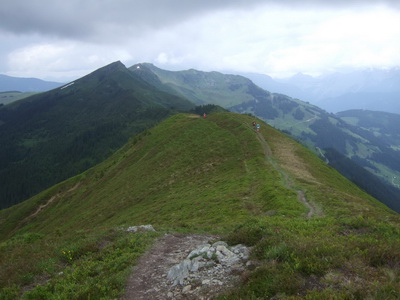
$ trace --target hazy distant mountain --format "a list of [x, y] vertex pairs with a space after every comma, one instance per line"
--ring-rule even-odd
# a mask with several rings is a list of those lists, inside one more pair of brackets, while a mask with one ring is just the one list
[[384, 111], [395, 113], [400, 113], [400, 67], [387, 70], [379, 69], [370, 69], [345, 73], [335, 73], [318, 77], [314, 77], [302, 74], [301, 73], [285, 79], [273, 79], [269, 76], [265, 75], [246, 73], [246, 76], [255, 82], [259, 86], [272, 92], [282, 93], [314, 104], [330, 112], [336, 112], [353, 109], [362, 109]]
[[23, 78], [13, 77], [5, 75], [0, 74], [0, 92], [12, 91], [27, 92], [41, 92], [50, 90], [59, 87], [63, 85], [63, 83], [46, 81], [35, 78]]

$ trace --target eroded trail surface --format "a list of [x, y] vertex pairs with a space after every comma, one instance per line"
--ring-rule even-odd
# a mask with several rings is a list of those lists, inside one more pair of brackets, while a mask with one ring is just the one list
[[[124, 299], [146, 300], [155, 299], [211, 299], [225, 290], [233, 287], [239, 279], [239, 275], [243, 272], [247, 258], [243, 260], [243, 256], [228, 264], [223, 257], [217, 262], [210, 260], [206, 261], [203, 259], [204, 253], [192, 260], [188, 258], [194, 249], [202, 249], [202, 247], [208, 247], [218, 249], [228, 249], [224, 246], [212, 247], [213, 243], [219, 240], [218, 236], [192, 234], [188, 235], [178, 234], [166, 234], [155, 242], [154, 246], [144, 255], [139, 260], [127, 284], [126, 293]], [[183, 269], [186, 262], [189, 263], [188, 271], [184, 279], [182, 278], [180, 284], [168, 277], [171, 273], [171, 269]], [[222, 256], [228, 253], [220, 253], [216, 251], [218, 255]], [[230, 248], [238, 253], [237, 248]], [[230, 250], [220, 250], [226, 252]], [[231, 254], [231, 258], [236, 259]]]
[[[288, 174], [286, 172], [270, 159], [272, 154], [271, 150], [267, 142], [261, 133], [257, 133], [257, 138], [259, 141], [264, 151], [265, 156], [266, 158], [272, 165], [282, 176], [283, 177], [285, 186], [289, 189], [294, 190], [294, 185]], [[309, 218], [313, 217], [316, 213], [316, 209], [313, 204], [308, 201], [306, 197], [304, 192], [301, 190], [296, 190], [298, 200], [305, 206], [308, 208], [308, 212], [306, 216], [308, 218]]]

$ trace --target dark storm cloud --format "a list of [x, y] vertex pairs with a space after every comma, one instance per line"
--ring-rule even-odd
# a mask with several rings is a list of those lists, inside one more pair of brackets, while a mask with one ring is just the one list
[[3, 0], [0, 9], [0, 29], [15, 34], [28, 34], [35, 33], [43, 35], [51, 35], [66, 38], [71, 38], [95, 40], [109, 36], [115, 38], [120, 35], [139, 35], [149, 29], [155, 29], [182, 22], [198, 15], [225, 9], [247, 9], [255, 5], [274, 4], [288, 6], [295, 8], [308, 7], [334, 7], [382, 3], [394, 7], [399, 7], [398, 1], [390, 0], [339, 0], [335, 1], [317, 0], [271, 0], [267, 1], [259, 0], [128, 0], [31, 0]]
[[148, 61], [167, 69], [233, 70], [264, 73], [281, 77], [300, 72], [315, 74], [339, 68], [357, 67], [389, 67], [399, 65], [400, 33], [399, 0], [194, 0], [2, 0], [0, 6], [0, 72], [11, 76], [44, 78], [59, 81], [66, 81], [81, 76], [112, 61], [119, 60], [128, 65], [139, 62]]
[[[211, 11], [240, 6], [250, 6], [261, 1], [257, 0], [238, 0], [228, 1], [208, 0], [194, 1], [168, 0], [170, 1], [156, 0], [137, 1], [127, 0], [67, 0], [52, 0], [48, 1], [42, 0], [7, 0], [0, 5], [0, 27], [3, 31], [7, 31], [16, 34], [26, 34], [35, 33], [73, 38], [87, 38], [94, 37], [100, 32], [114, 29], [122, 30], [125, 25], [127, 30], [137, 30], [154, 29], [183, 21], [196, 15]], [[133, 34], [140, 34], [139, 31]]]

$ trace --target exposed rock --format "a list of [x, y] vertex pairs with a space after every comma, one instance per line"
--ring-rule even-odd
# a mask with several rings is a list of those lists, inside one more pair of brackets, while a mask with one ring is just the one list
[[186, 294], [187, 293], [191, 290], [192, 286], [190, 285], [185, 286], [182, 290], [182, 294]]
[[152, 225], [140, 225], [138, 226], [132, 226], [128, 227], [127, 231], [130, 232], [134, 232], [149, 231], [154, 232], [156, 231], [153, 227]]
[[230, 248], [225, 242], [209, 243], [213, 240], [217, 240], [215, 236], [190, 235], [164, 235], [147, 254], [140, 259], [127, 285], [127, 293], [123, 299], [147, 300], [152, 299], [170, 299], [174, 300], [193, 299], [212, 299], [225, 291], [235, 287], [240, 280], [241, 275], [247, 272], [246, 264], [249, 257], [249, 249], [241, 244]]
[[233, 247], [229, 247], [226, 242], [220, 241], [213, 244], [204, 244], [191, 251], [187, 257], [179, 263], [171, 267], [166, 278], [170, 280], [171, 287], [176, 292], [177, 285], [185, 286], [182, 291], [185, 290], [195, 282], [198, 282], [199, 286], [194, 291], [198, 296], [205, 290], [210, 289], [219, 290], [223, 285], [225, 289], [233, 286], [239, 280], [239, 276], [233, 274], [240, 274], [245, 270], [247, 261], [249, 256], [249, 249], [242, 245], [237, 245]]

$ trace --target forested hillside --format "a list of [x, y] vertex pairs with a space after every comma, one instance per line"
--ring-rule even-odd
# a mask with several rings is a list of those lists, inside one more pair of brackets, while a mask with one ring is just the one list
[[194, 108], [193, 104], [179, 97], [159, 91], [128, 71], [122, 63], [116, 62], [100, 69], [76, 81], [57, 89], [37, 95], [0, 107], [0, 141], [2, 145], [0, 151], [0, 208], [4, 208], [24, 200], [46, 188], [69, 177], [77, 174], [93, 166], [107, 157], [126, 142], [130, 136], [143, 131], [175, 112]]

